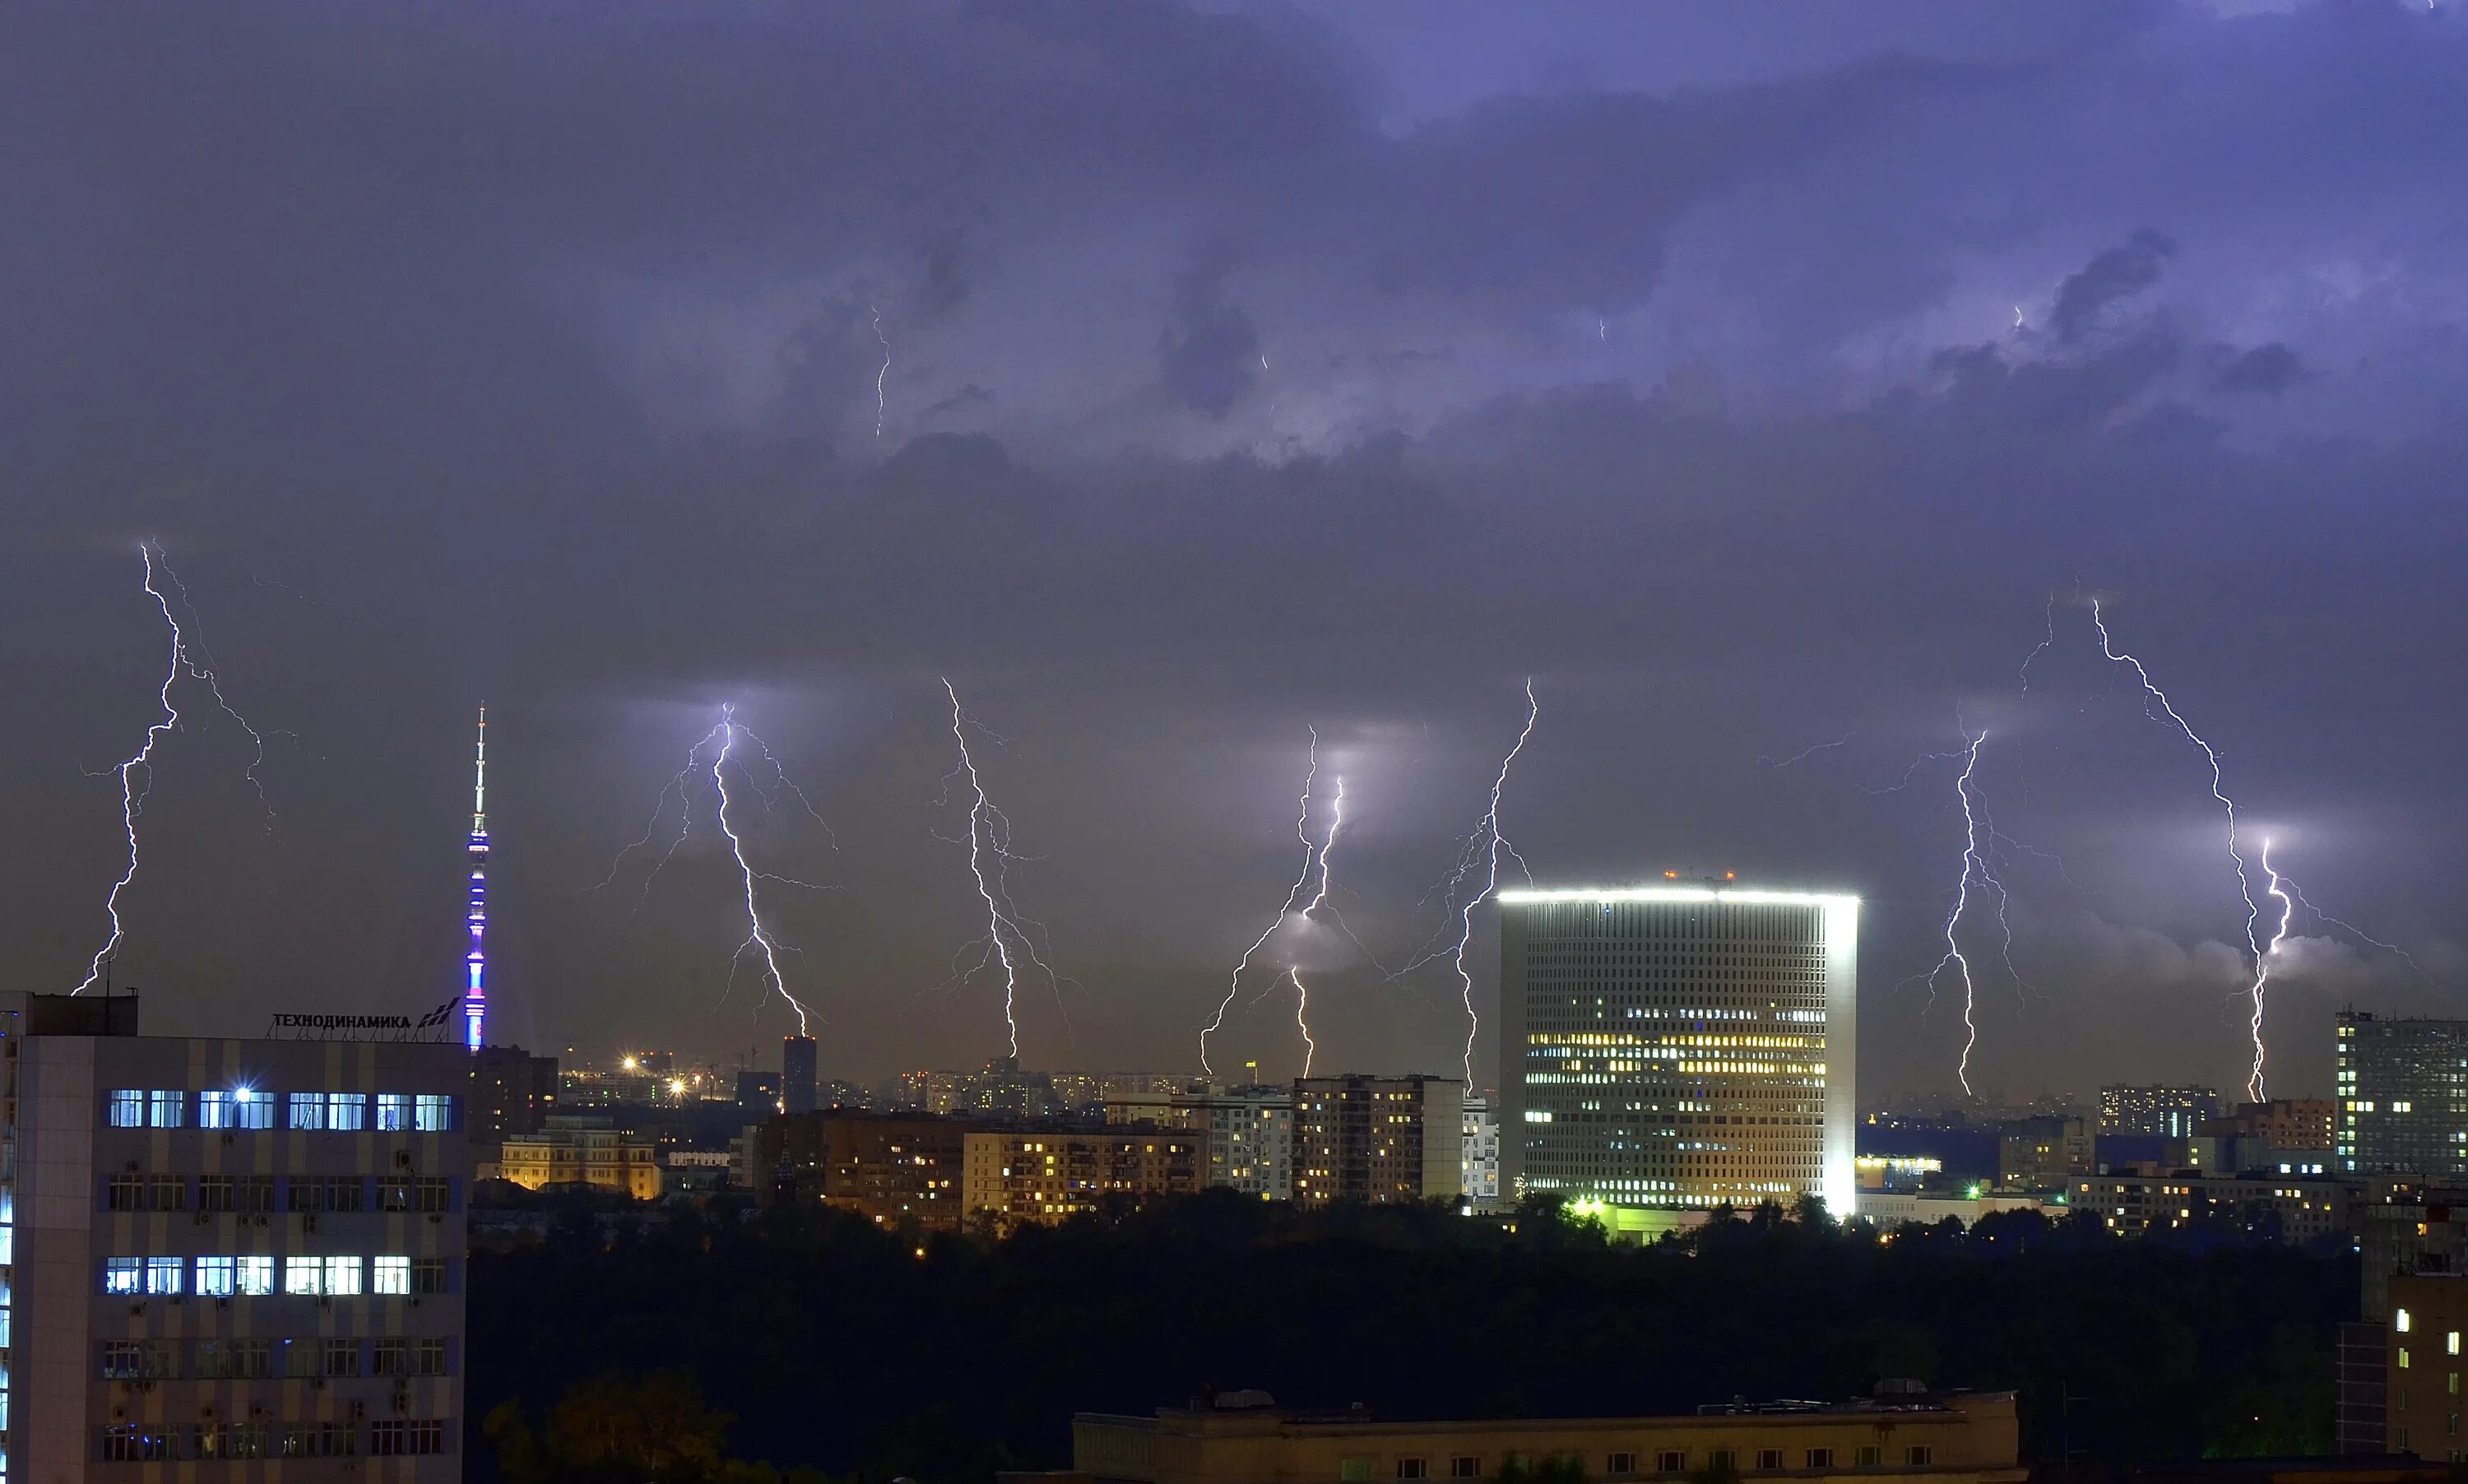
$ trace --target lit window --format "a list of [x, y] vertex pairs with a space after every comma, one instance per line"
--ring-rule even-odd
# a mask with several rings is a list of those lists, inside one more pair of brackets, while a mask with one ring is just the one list
[[363, 1264], [358, 1256], [329, 1256], [324, 1261], [325, 1291], [330, 1294], [355, 1295], [363, 1292]]
[[274, 1292], [274, 1259], [268, 1255], [242, 1255], [234, 1259], [238, 1292], [244, 1296], [261, 1296]]
[[274, 1098], [271, 1094], [241, 1087], [233, 1093], [235, 1127], [246, 1130], [271, 1130], [274, 1118]]
[[186, 1092], [174, 1089], [158, 1089], [149, 1093], [149, 1125], [153, 1128], [173, 1129], [184, 1127], [187, 1100]]
[[145, 1284], [146, 1291], [150, 1294], [174, 1295], [183, 1292], [184, 1260], [178, 1257], [150, 1257], [146, 1260]]
[[199, 1093], [198, 1127], [205, 1129], [229, 1129], [237, 1126], [233, 1106], [235, 1093], [224, 1089], [207, 1089]]
[[320, 1259], [313, 1257], [296, 1257], [286, 1261], [285, 1270], [285, 1292], [294, 1295], [317, 1295], [323, 1290], [323, 1265]]
[[295, 1130], [322, 1130], [326, 1126], [326, 1096], [321, 1092], [296, 1092], [289, 1095], [288, 1104], [289, 1113], [287, 1127]]
[[234, 1259], [228, 1256], [207, 1256], [196, 1259], [196, 1292], [202, 1296], [229, 1296], [234, 1293], [236, 1281]]
[[416, 1095], [414, 1107], [414, 1129], [418, 1131], [433, 1132], [447, 1131], [452, 1128], [452, 1099], [449, 1095], [432, 1094]]
[[338, 1092], [329, 1095], [328, 1129], [337, 1131], [359, 1131], [367, 1127], [368, 1098], [366, 1094]]
[[410, 1259], [405, 1256], [378, 1256], [374, 1259], [374, 1277], [373, 1291], [378, 1294], [403, 1295], [410, 1293]]
[[2446, 1341], [2448, 1354], [2456, 1356], [2461, 1354], [2461, 1332], [2455, 1330], [2448, 1332]]
[[141, 1260], [134, 1257], [112, 1257], [104, 1259], [103, 1290], [106, 1294], [135, 1294], [141, 1292], [143, 1268]]
[[2411, 1331], [2411, 1313], [2404, 1307], [2396, 1310], [2395, 1328], [2398, 1333], [2406, 1334]]
[[106, 1124], [111, 1127], [135, 1128], [145, 1124], [146, 1097], [144, 1089], [114, 1089], [108, 1093], [106, 1108]]

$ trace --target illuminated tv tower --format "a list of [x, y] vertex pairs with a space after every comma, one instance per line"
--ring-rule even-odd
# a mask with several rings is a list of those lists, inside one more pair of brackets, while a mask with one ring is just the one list
[[480, 706], [475, 759], [473, 820], [468, 848], [470, 864], [468, 922], [470, 942], [467, 958], [468, 982], [465, 1005], [468, 1050], [476, 1054], [483, 1046], [486, 1011], [484, 937], [487, 920], [486, 880], [489, 845], [485, 808], [485, 705]]

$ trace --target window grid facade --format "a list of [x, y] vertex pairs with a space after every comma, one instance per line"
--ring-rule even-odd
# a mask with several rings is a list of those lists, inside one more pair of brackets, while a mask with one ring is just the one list
[[1647, 893], [1505, 892], [1502, 896], [1502, 1142], [1520, 1188], [1614, 1207], [1699, 1208], [1824, 1195], [1839, 1216], [1851, 1210], [1851, 1023], [1857, 902], [1846, 897], [1727, 900], [1715, 894], [1676, 891], [1665, 901]]

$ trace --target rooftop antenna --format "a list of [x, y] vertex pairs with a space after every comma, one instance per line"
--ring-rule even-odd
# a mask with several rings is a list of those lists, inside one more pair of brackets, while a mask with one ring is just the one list
[[469, 942], [467, 957], [468, 984], [465, 1005], [468, 1051], [477, 1054], [484, 1042], [486, 1010], [484, 937], [487, 920], [486, 881], [489, 842], [485, 806], [485, 703], [479, 707], [476, 744], [472, 824], [468, 846], [469, 864], [469, 890], [467, 919]]

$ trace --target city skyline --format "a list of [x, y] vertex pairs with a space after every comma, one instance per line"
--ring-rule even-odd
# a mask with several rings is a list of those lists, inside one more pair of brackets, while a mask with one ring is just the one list
[[[1293, 867], [1293, 799], [1307, 736], [1346, 794], [1331, 902], [1283, 925], [1235, 990], [1223, 1059], [1271, 1067], [1446, 1071], [1497, 978], [1490, 908], [1463, 914], [1462, 845], [1488, 816], [1546, 885], [1653, 883], [1666, 871], [1862, 898], [1863, 1089], [2245, 1085], [2252, 947], [2288, 913], [2263, 1029], [2273, 1093], [2327, 1091], [2337, 1011], [2451, 1015], [2468, 960], [2442, 653], [2468, 649], [2454, 582], [2459, 294], [2445, 192], [2468, 29], [2445, 7], [2103, 7], [1937, 21], [1811, 8], [1794, 30], [1682, 4], [1642, 46], [1608, 9], [1570, 5], [1508, 36], [1479, 11], [1327, 4], [1270, 14], [1158, 5], [1118, 28], [924, 5], [859, 18], [722, 8], [683, 46], [542, 17], [543, 34], [607, 49], [598, 73], [458, 11], [330, 16], [331, 55], [278, 5], [208, 28], [176, 12], [45, 11], [0, 67], [29, 126], [0, 141], [0, 185], [46, 203], [0, 276], [0, 433], [17, 452], [0, 474], [0, 682], [40, 724], [0, 741], [0, 796], [21, 827], [0, 969], [31, 991], [74, 988], [121, 916], [110, 970], [168, 1029], [200, 1034], [279, 1010], [427, 1009], [465, 978], [469, 717], [490, 705], [489, 1035], [539, 1047], [628, 1034], [718, 1052], [792, 1030], [766, 977], [812, 1006], [823, 1077], [979, 1062], [1006, 1048], [999, 993], [954, 964], [987, 930], [953, 718], [1015, 850], [1003, 886], [1046, 966], [1015, 983], [1021, 1053], [1036, 1065], [1179, 1067]], [[636, 867], [590, 892], [723, 704], [760, 730], [830, 833], [782, 796], [704, 812], [649, 893]], [[127, 890], [122, 767], [168, 704]], [[728, 983], [752, 902], [793, 953]], [[267, 61], [249, 88], [196, 68], [238, 47]], [[692, 147], [622, 127], [645, 110], [691, 123]], [[1472, 985], [1425, 953], [1465, 925]], [[1976, 1022], [1945, 960], [1952, 920]]]

